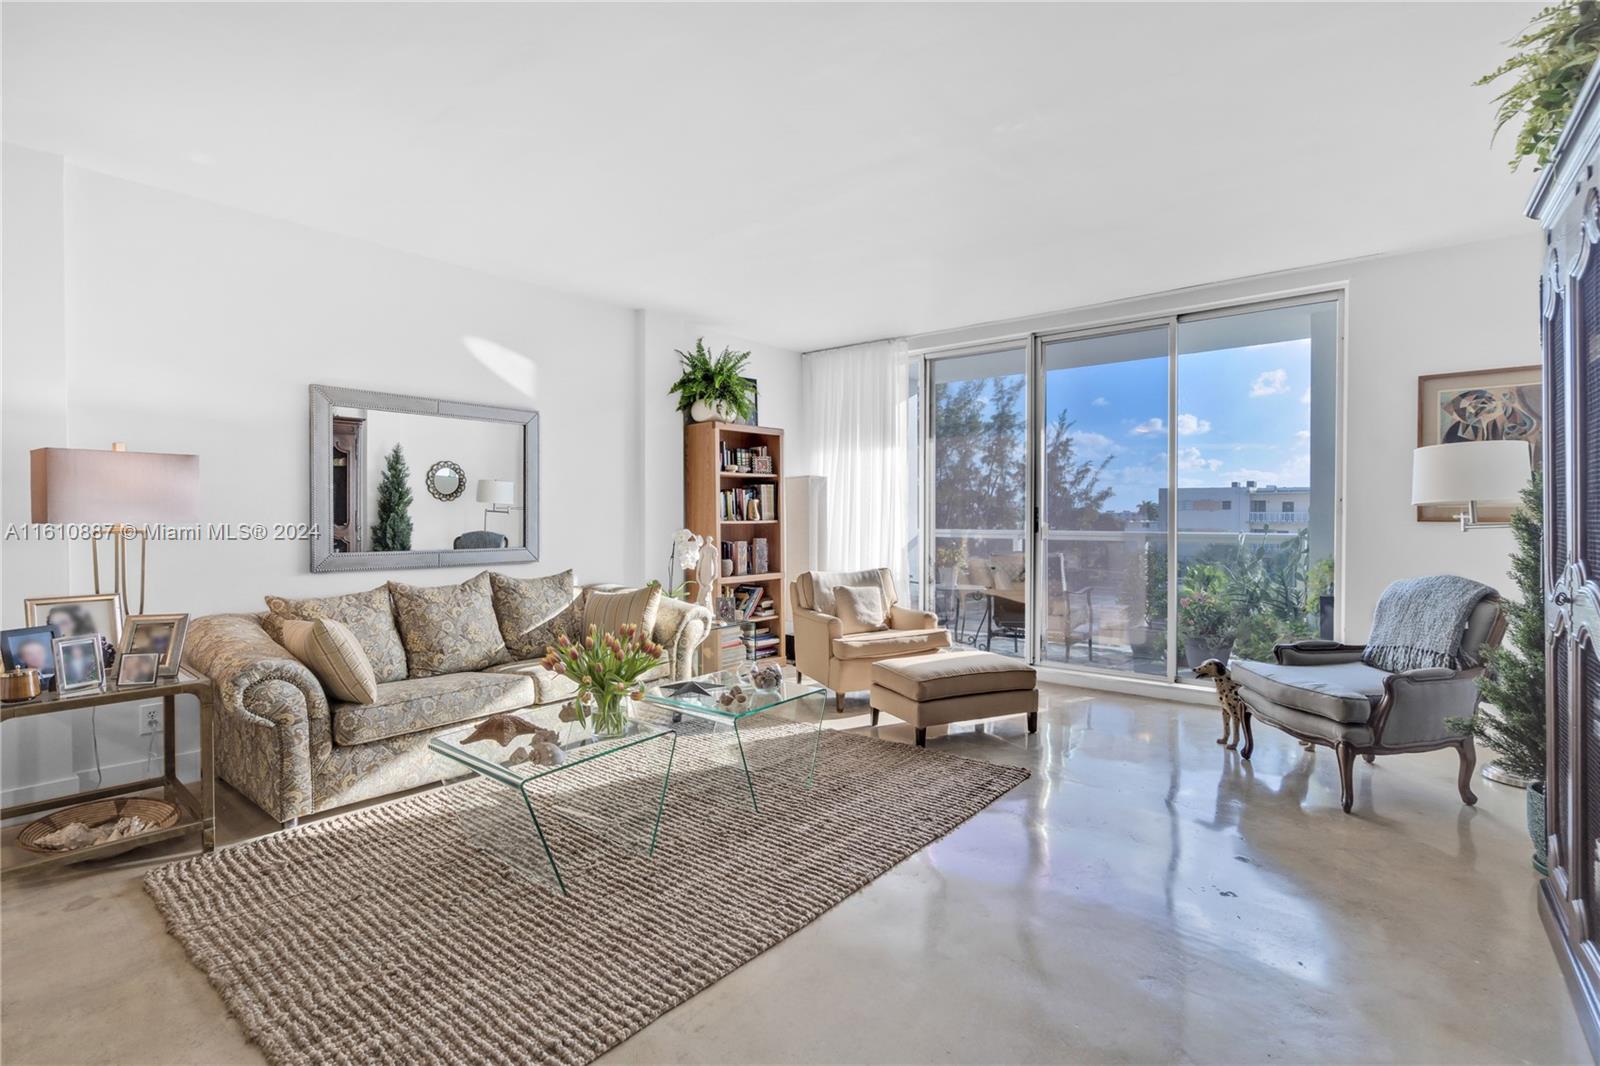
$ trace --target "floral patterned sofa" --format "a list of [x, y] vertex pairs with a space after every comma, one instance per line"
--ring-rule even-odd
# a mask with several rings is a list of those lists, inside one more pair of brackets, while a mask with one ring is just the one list
[[[419, 675], [411, 643], [396, 647], [387, 636], [399, 633], [387, 585], [368, 592], [293, 602], [268, 596], [269, 611], [262, 614], [221, 614], [200, 617], [189, 624], [184, 663], [211, 678], [216, 690], [215, 754], [217, 774], [286, 826], [306, 815], [432, 783], [459, 773], [459, 767], [437, 759], [426, 749], [429, 738], [458, 724], [513, 709], [563, 701], [571, 697], [575, 683], [542, 667], [528, 645], [502, 654], [487, 668]], [[369, 705], [332, 701], [320, 680], [273, 636], [275, 616], [284, 606], [304, 612], [300, 617], [329, 617], [346, 623], [374, 653], [378, 699]], [[661, 595], [655, 613], [651, 638], [666, 649], [666, 659], [650, 679], [686, 678], [695, 670], [697, 650], [708, 634], [712, 616], [707, 608]], [[581, 632], [594, 592], [615, 593], [619, 586], [573, 586], [566, 573], [565, 600], [547, 621], [574, 636]], [[440, 627], [448, 633], [439, 643], [449, 648], [465, 629], [448, 616]], [[412, 593], [454, 594], [467, 585], [430, 589], [407, 589]], [[615, 619], [601, 616], [602, 629], [612, 629]], [[414, 617], [406, 636], [411, 639], [418, 623]]]

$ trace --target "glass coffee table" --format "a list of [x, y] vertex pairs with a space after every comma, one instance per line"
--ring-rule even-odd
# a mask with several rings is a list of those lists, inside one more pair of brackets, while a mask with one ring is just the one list
[[[826, 688], [813, 682], [784, 680], [777, 689], [759, 689], [734, 671], [718, 671], [683, 682], [656, 684], [645, 689], [644, 702], [669, 713], [661, 725], [685, 734], [706, 733], [729, 736], [726, 750], [754, 810], [760, 811], [755, 771], [793, 770], [802, 785], [809, 789], [814, 781], [823, 723], [827, 712]], [[723, 703], [721, 697], [737, 686], [747, 696], [743, 702]]]
[[469, 839], [517, 871], [568, 895], [568, 886], [557, 857], [557, 844], [617, 840], [648, 856], [654, 855], [678, 734], [671, 725], [630, 720], [627, 731], [619, 737], [597, 738], [583, 724], [559, 721], [559, 705], [514, 711], [505, 716], [524, 724], [492, 736], [494, 718], [456, 728], [433, 737], [427, 745], [434, 754], [503, 786], [481, 803], [463, 803], [454, 813]]

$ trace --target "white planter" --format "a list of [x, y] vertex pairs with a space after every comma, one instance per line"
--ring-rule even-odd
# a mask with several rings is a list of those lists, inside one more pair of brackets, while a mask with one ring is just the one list
[[690, 416], [695, 422], [702, 422], [715, 420], [724, 421], [732, 421], [732, 415], [723, 404], [712, 405], [703, 400], [700, 400], [691, 405]]

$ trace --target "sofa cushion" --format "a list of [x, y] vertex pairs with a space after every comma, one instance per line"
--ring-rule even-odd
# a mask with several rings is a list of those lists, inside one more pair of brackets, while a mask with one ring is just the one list
[[887, 604], [892, 605], [897, 602], [892, 579], [887, 568], [877, 568], [857, 571], [807, 571], [800, 574], [795, 583], [800, 592], [801, 602], [799, 606], [833, 616], [836, 611], [834, 588], [841, 586], [865, 587], [870, 586], [881, 588]]
[[378, 699], [372, 704], [334, 703], [330, 708], [335, 742], [341, 745], [356, 745], [410, 734], [500, 712], [526, 707], [534, 702], [534, 684], [531, 678], [515, 674], [483, 673], [460, 673], [384, 683], [378, 687]]
[[1241, 693], [1254, 717], [1295, 734], [1336, 743], [1343, 741], [1362, 748], [1373, 743], [1372, 728], [1365, 724], [1343, 724], [1319, 715], [1283, 706], [1254, 693], [1246, 691]]
[[1036, 688], [1036, 672], [1032, 667], [1016, 659], [981, 651], [959, 651], [946, 654], [918, 656], [874, 662], [871, 669], [872, 684], [893, 691], [917, 702], [996, 692], [1032, 690]]
[[1311, 666], [1290, 665], [1234, 659], [1229, 665], [1229, 675], [1244, 689], [1285, 707], [1322, 717], [1337, 723], [1350, 724], [1366, 723], [1384, 691], [1385, 672], [1358, 662]]
[[343, 623], [348, 627], [366, 654], [377, 682], [402, 681], [407, 675], [406, 653], [395, 623], [389, 592], [386, 585], [369, 591], [328, 597], [293, 599], [269, 595], [264, 598], [270, 613], [262, 624], [272, 638], [281, 643], [281, 629], [277, 623], [283, 619], [313, 620], [317, 618], [330, 618]]
[[347, 625], [332, 619], [303, 620], [285, 619], [280, 622], [282, 645], [311, 670], [334, 701], [372, 704], [377, 698], [377, 682], [367, 656]]
[[890, 628], [886, 617], [889, 610], [881, 589], [876, 586], [861, 587], [849, 586], [839, 586], [834, 589], [836, 612], [843, 635], [884, 630]]
[[515, 578], [494, 572], [489, 573], [494, 612], [508, 652], [516, 659], [540, 659], [561, 634], [572, 636], [577, 633], [579, 608], [574, 596], [572, 573], [570, 569], [557, 574], [533, 578]]
[[610, 590], [593, 589], [585, 596], [582, 614], [581, 634], [586, 635], [591, 627], [597, 628], [600, 633], [616, 633], [623, 624], [636, 624], [647, 637], [653, 633], [662, 593], [659, 585], [653, 584], [642, 588]]
[[950, 646], [950, 633], [942, 628], [922, 630], [888, 630], [847, 635], [831, 639], [833, 658], [841, 660], [890, 658], [932, 651]]
[[510, 659], [495, 614], [488, 571], [456, 586], [423, 587], [389, 582], [396, 623], [404, 644], [410, 677], [419, 678], [484, 669]]

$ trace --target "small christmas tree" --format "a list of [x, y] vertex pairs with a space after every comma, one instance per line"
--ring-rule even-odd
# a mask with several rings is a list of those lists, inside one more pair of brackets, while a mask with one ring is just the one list
[[376, 520], [373, 530], [372, 548], [376, 551], [410, 551], [413, 526], [409, 511], [413, 498], [408, 482], [409, 470], [401, 446], [397, 443], [387, 455], [384, 475], [379, 485]]
[[1522, 504], [1510, 519], [1518, 548], [1512, 558], [1512, 574], [1521, 594], [1520, 601], [1509, 602], [1506, 608], [1509, 619], [1508, 644], [1485, 653], [1487, 672], [1480, 682], [1480, 694], [1498, 713], [1477, 715], [1470, 724], [1473, 737], [1497, 751], [1497, 764], [1507, 772], [1532, 781], [1543, 781], [1546, 766], [1544, 601], [1541, 580], [1542, 476], [1537, 470], [1522, 494]]

